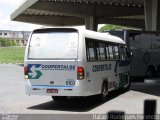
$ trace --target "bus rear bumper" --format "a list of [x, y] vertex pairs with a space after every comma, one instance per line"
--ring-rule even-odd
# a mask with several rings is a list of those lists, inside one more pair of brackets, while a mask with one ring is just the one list
[[88, 92], [83, 90], [85, 89], [81, 88], [79, 87], [81, 86], [47, 86], [39, 85], [35, 86], [25, 85], [25, 89], [26, 95], [35, 95], [50, 96], [88, 96], [93, 95], [93, 93], [91, 94]]

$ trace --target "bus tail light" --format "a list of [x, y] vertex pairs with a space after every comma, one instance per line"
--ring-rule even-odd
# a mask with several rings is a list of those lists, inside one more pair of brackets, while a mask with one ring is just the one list
[[83, 80], [85, 75], [84, 68], [82, 67], [77, 67], [77, 79], [79, 80]]
[[25, 65], [24, 70], [25, 79], [28, 79], [28, 66], [26, 66]]

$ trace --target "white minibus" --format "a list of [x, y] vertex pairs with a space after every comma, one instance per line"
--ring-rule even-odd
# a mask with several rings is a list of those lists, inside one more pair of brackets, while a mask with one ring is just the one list
[[129, 76], [129, 65], [127, 53], [124, 41], [120, 38], [109, 35], [88, 30], [80, 30], [73, 28], [48, 28], [46, 29], [38, 29], [33, 31], [27, 43], [24, 61], [25, 86], [26, 94], [29, 95], [44, 95], [51, 96], [55, 100], [62, 100], [70, 96], [84, 96], [99, 95], [101, 100], [105, 102], [108, 92], [119, 89], [119, 88], [128, 89], [130, 85]]

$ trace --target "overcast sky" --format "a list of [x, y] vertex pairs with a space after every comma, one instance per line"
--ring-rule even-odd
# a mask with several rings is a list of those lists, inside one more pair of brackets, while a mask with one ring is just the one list
[[39, 25], [31, 24], [24, 23], [20, 22], [15, 22], [10, 20], [10, 16], [12, 12], [13, 13], [17, 8], [24, 0], [0, 0], [0, 30], [12, 30], [23, 31], [28, 30], [30, 31], [37, 28], [41, 28], [40, 27]]

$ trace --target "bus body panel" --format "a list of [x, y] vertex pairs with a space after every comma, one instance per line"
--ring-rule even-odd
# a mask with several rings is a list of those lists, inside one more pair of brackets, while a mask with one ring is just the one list
[[[107, 80], [109, 83], [114, 80], [114, 81], [118, 82], [116, 80], [115, 74], [114, 74], [112, 66], [114, 66], [112, 61], [112, 64], [109, 63], [111, 62], [88, 62], [87, 65], [87, 80], [91, 82], [91, 86], [92, 85], [90, 89], [95, 92], [101, 93], [99, 92], [101, 92], [101, 88], [102, 86], [103, 80]], [[99, 69], [99, 67], [103, 67], [105, 64], [105, 68], [106, 67], [104, 71]], [[110, 92], [110, 89], [109, 90]]]
[[[79, 66], [83, 66], [82, 62], [78, 61], [57, 61], [38, 61], [30, 61], [25, 65], [30, 65], [34, 66], [35, 69], [32, 70], [39, 71], [43, 74], [39, 77], [41, 78], [33, 79], [28, 79], [26, 82], [26, 94], [31, 95], [31, 94], [36, 95], [36, 94], [40, 95], [59, 96], [85, 96], [97, 94], [91, 91], [89, 87], [90, 87], [90, 83], [85, 80], [77, 80], [77, 67]], [[58, 91], [58, 93], [47, 93], [47, 89], [57, 89]], [[59, 69], [61, 66], [71, 66], [71, 68], [68, 67], [67, 69]], [[38, 65], [41, 64], [41, 68], [40, 66], [38, 70], [35, 65]], [[50, 68], [45, 68], [43, 67], [47, 67], [50, 66]], [[58, 68], [53, 68], [57, 66]], [[60, 66], [58, 65], [62, 65]], [[29, 83], [29, 87], [28, 85]]]
[[[27, 63], [29, 71], [28, 75], [29, 73], [28, 79], [32, 85], [47, 85], [64, 86], [66, 85], [66, 81], [67, 81], [71, 80], [76, 81], [77, 77], [76, 69], [77, 67], [77, 62], [73, 61], [28, 61]], [[63, 77], [62, 75], [63, 73]]]
[[108, 90], [111, 91], [119, 88], [119, 82], [121, 81], [121, 77], [122, 75], [127, 76], [125, 75], [129, 73], [129, 69], [128, 65], [126, 66], [121, 66], [120, 68], [119, 64], [118, 67], [116, 67], [117, 65], [115, 65], [120, 63], [118, 62], [120, 61], [109, 61], [105, 62], [105, 61], [103, 62], [88, 62], [87, 65], [87, 78], [86, 76], [87, 81], [90, 81], [91, 85], [89, 89], [92, 91], [100, 93], [101, 91], [102, 83], [105, 81], [109, 82], [108, 83]]

